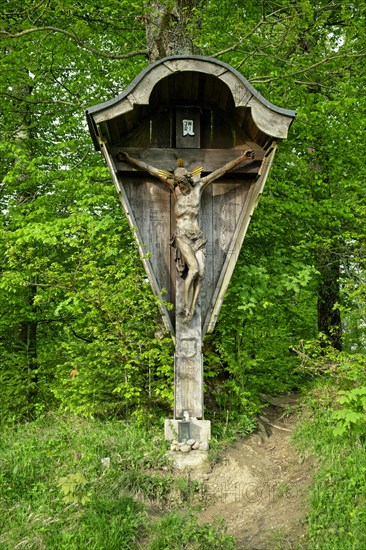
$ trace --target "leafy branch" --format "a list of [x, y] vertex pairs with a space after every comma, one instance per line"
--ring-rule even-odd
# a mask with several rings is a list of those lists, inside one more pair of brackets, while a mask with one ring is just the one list
[[262, 18], [249, 32], [246, 36], [241, 38], [239, 42], [232, 45], [210, 56], [215, 58], [221, 56], [232, 51], [234, 51], [246, 40], [264, 23], [264, 18]]
[[[358, 58], [366, 57], [366, 48], [358, 52], [350, 52], [342, 54], [338, 53], [328, 56], [321, 60], [301, 69], [299, 69], [289, 73], [276, 76], [272, 75], [263, 75], [250, 78], [250, 83], [258, 83], [262, 84], [293, 77], [296, 77], [297, 75], [304, 74], [324, 64], [334, 60]], [[256, 52], [254, 51], [244, 52], [246, 56], [236, 67], [237, 70], [242, 66], [249, 57], [263, 57], [278, 60], [286, 64], [290, 63], [285, 59], [280, 58], [261, 51]], [[218, 57], [232, 51], [239, 50], [242, 41], [229, 46], [225, 49], [215, 53], [210, 57]], [[262, 22], [261, 21], [257, 26]]]
[[[287, 20], [292, 19], [292, 15], [285, 16], [281, 19], [276, 19], [273, 21], [269, 20], [276, 16], [285, 11], [286, 12], [287, 8], [281, 8], [266, 15], [264, 13], [262, 17], [245, 36], [240, 38], [239, 42], [236, 43], [210, 56], [215, 58], [219, 57], [225, 54], [236, 50], [249, 38], [263, 25], [272, 25], [282, 23]], [[249, 55], [254, 55], [251, 51]]]
[[139, 50], [122, 54], [109, 53], [93, 47], [87, 44], [74, 34], [63, 29], [51, 26], [45, 26], [43, 27], [37, 27], [23, 30], [17, 33], [10, 33], [3, 29], [0, 30], [0, 35], [4, 35], [3, 39], [7, 38], [16, 39], [34, 33], [50, 31], [56, 33], [61, 33], [74, 41], [82, 48], [98, 56], [110, 59], [119, 59], [117, 60], [127, 59], [138, 56], [147, 56], [147, 50]]
[[263, 83], [267, 83], [272, 82], [275, 80], [279, 80], [296, 76], [300, 74], [303, 74], [323, 64], [331, 61], [336, 60], [347, 58], [353, 58], [366, 57], [366, 49], [353, 53], [338, 54], [330, 55], [319, 61], [309, 66], [299, 70], [289, 73], [283, 75], [275, 76], [268, 75], [255, 77], [251, 78], [251, 82]]
[[48, 100], [36, 100], [38, 99], [29, 100], [22, 96], [16, 96], [18, 95], [2, 92], [0, 92], [0, 97], [5, 97], [26, 103], [35, 105], [37, 104], [41, 104], [45, 105], [50, 104], [59, 104], [66, 105], [74, 107], [80, 107], [83, 105], [80, 103], [78, 103], [65, 100], [59, 100], [51, 98]]
[[34, 6], [27, 6], [26, 9], [19, 11], [13, 11], [5, 12], [2, 14], [6, 17], [16, 16], [29, 15], [29, 12], [34, 11], [41, 7], [42, 5], [46, 4], [47, 7], [48, 2], [44, 0], [41, 0], [39, 3]]

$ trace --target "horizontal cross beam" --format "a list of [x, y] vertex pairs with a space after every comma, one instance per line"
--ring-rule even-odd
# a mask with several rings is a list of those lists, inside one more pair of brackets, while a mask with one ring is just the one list
[[[123, 151], [131, 156], [148, 164], [172, 171], [176, 168], [176, 162], [178, 158], [182, 158], [188, 171], [193, 169], [198, 166], [203, 166], [203, 173], [210, 173], [232, 160], [240, 156], [243, 149], [177, 149], [153, 148], [147, 149], [123, 147]], [[234, 174], [247, 174], [252, 176], [258, 173], [264, 156], [264, 151], [259, 147], [255, 147], [255, 161], [247, 165], [240, 166], [231, 172]], [[118, 154], [122, 149], [116, 147], [112, 147], [111, 152], [118, 172], [137, 172], [140, 170], [134, 168], [128, 163], [118, 159]]]

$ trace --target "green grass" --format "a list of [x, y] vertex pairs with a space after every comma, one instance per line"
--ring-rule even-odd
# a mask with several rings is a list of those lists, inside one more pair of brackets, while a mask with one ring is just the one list
[[340, 437], [335, 436], [334, 432], [335, 424], [332, 414], [335, 402], [335, 388], [330, 386], [323, 386], [315, 391], [307, 406], [307, 411], [295, 434], [295, 441], [303, 453], [313, 453], [318, 463], [309, 502], [309, 511], [307, 517], [307, 543], [306, 548], [324, 550], [363, 550], [366, 546], [366, 448], [364, 439], [347, 434]]
[[[187, 491], [185, 479], [175, 479], [165, 456], [166, 447], [161, 428], [145, 429], [136, 424], [119, 421], [101, 422], [69, 416], [49, 416], [2, 432], [0, 444], [0, 547], [5, 550], [19, 548], [80, 550], [87, 547], [94, 550], [173, 549], [203, 549], [209, 547], [226, 550], [234, 547], [233, 539], [226, 534], [221, 526], [199, 525], [189, 510], [194, 505], [195, 490]], [[103, 465], [102, 458], [110, 458], [110, 467]]]
[[[200, 486], [183, 477], [176, 478], [167, 459], [162, 427], [143, 428], [135, 422], [88, 420], [73, 416], [48, 415], [43, 418], [4, 430], [0, 439], [0, 548], [6, 550], [22, 549], [77, 550], [84, 548], [99, 550], [176, 550], [235, 549], [235, 543], [220, 523], [200, 525], [191, 511], [201, 504]], [[345, 434], [337, 437], [334, 433], [335, 424], [334, 415], [336, 388], [325, 384], [311, 393], [295, 436], [295, 442], [303, 454], [313, 454], [317, 463], [306, 522], [307, 536], [301, 547], [311, 550], [363, 550], [366, 546], [366, 445], [362, 434]], [[273, 547], [281, 547], [279, 532]], [[101, 461], [109, 458], [109, 468]]]
[[184, 515], [174, 512], [165, 516], [157, 523], [153, 526], [151, 538], [148, 547], [149, 550], [177, 550], [189, 548], [207, 550], [208, 548], [216, 550], [232, 550], [236, 548], [233, 538], [226, 534], [222, 523], [218, 523], [214, 528], [212, 525], [198, 525], [194, 516], [190, 514]]

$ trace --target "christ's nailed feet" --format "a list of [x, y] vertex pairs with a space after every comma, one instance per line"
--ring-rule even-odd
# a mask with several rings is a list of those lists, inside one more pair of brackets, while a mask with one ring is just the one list
[[185, 311], [184, 313], [184, 317], [183, 322], [187, 324], [188, 323], [192, 320], [193, 316], [193, 312], [189, 311]]

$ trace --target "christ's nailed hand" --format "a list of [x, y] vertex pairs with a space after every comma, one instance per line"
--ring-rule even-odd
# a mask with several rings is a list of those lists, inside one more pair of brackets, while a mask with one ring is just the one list
[[246, 150], [243, 156], [247, 159], [254, 159], [255, 157], [255, 153], [253, 149], [249, 149], [251, 150]]

